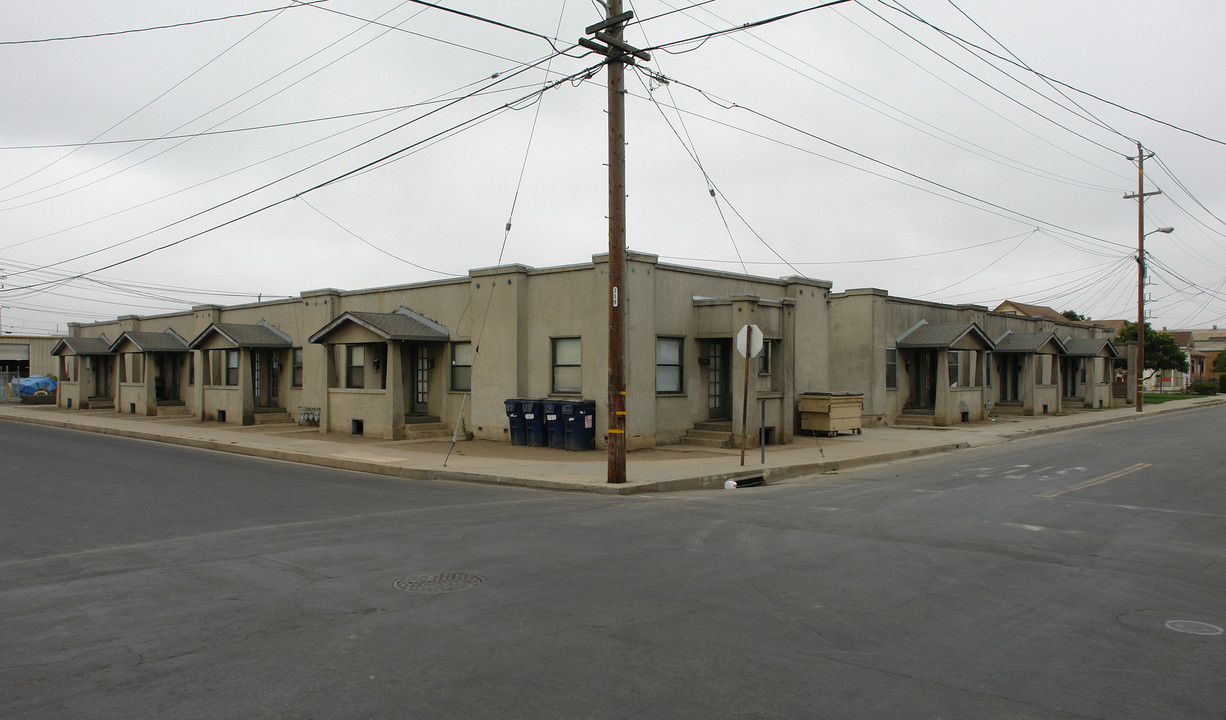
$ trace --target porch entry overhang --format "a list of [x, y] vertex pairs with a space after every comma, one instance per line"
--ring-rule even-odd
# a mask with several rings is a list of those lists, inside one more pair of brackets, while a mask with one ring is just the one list
[[309, 342], [325, 346], [329, 387], [324, 399], [321, 424], [327, 432], [345, 432], [375, 435], [389, 439], [404, 438], [406, 424], [438, 423], [443, 415], [442, 378], [436, 364], [445, 352], [445, 345], [451, 338], [448, 328], [408, 308], [402, 307], [391, 313], [346, 311], [309, 337]]
[[[182, 405], [180, 398], [181, 373], [179, 367], [182, 360], [190, 351], [187, 342], [171, 328], [163, 332], [146, 332], [124, 331], [108, 349], [118, 357], [113, 369], [116, 374], [116, 408], [122, 412], [124, 407], [137, 414], [158, 415], [158, 406], [164, 404]], [[133, 366], [129, 368], [126, 358], [130, 355], [141, 356], [133, 359]]]
[[338, 335], [347, 328], [360, 327], [387, 341], [434, 342], [447, 342], [451, 335], [446, 327], [407, 308], [402, 307], [391, 313], [382, 313], [346, 311], [311, 336], [308, 341], [315, 344], [324, 344], [334, 341], [334, 336]]
[[927, 349], [984, 350], [991, 351], [995, 349], [995, 345], [982, 329], [974, 322], [964, 323], [928, 323], [925, 319], [919, 322], [896, 339], [896, 346], [900, 349]]
[[237, 348], [262, 349], [283, 349], [291, 347], [292, 342], [290, 337], [267, 322], [257, 324], [213, 323], [195, 338], [188, 347], [193, 350], [201, 350], [219, 344]]
[[1068, 354], [1066, 345], [1062, 342], [1052, 333], [1015, 333], [1008, 331], [996, 340], [993, 352], [1001, 354], [1039, 354], [1062, 355]]
[[127, 352], [152, 353], [185, 353], [189, 351], [188, 343], [180, 336], [171, 329], [164, 332], [123, 332], [109, 348], [111, 354], [121, 354]]
[[1074, 357], [1092, 357], [1119, 358], [1120, 354], [1110, 341], [1102, 338], [1096, 339], [1077, 339], [1069, 338], [1064, 342], [1067, 349], [1067, 355]]
[[75, 337], [65, 337], [58, 342], [50, 353], [54, 356], [62, 357], [73, 356], [111, 356], [115, 354], [111, 349], [111, 343], [104, 335], [97, 338]]
[[[909, 409], [933, 416], [933, 424], [944, 426], [959, 422], [980, 420], [985, 416], [986, 354], [995, 349], [995, 344], [976, 323], [931, 323], [921, 320], [895, 340], [895, 347], [908, 358], [904, 362], [909, 378]], [[968, 362], [957, 362], [964, 353]]]

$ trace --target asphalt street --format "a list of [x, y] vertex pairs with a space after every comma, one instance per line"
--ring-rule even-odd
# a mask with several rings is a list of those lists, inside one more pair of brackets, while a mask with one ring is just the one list
[[13, 423], [0, 425], [0, 715], [16, 718], [1226, 718], [1226, 482], [1221, 467], [1226, 408], [1216, 407], [747, 489], [617, 497], [385, 478]]

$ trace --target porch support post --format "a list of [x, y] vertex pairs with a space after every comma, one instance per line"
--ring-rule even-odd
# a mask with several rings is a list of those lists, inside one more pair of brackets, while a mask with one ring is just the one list
[[1056, 390], [1055, 413], [1063, 413], [1063, 387], [1064, 379], [1063, 377], [1064, 365], [1059, 355], [1052, 355], [1053, 371], [1056, 375], [1055, 378]]
[[255, 413], [254, 408], [254, 375], [252, 365], [252, 350], [248, 348], [239, 348], [239, 375], [238, 379], [242, 405], [241, 422], [243, 426], [253, 425]]
[[157, 416], [157, 402], [155, 389], [156, 371], [155, 355], [151, 353], [141, 353], [143, 369], [142, 379], [144, 387], [144, 411], [140, 414], [148, 416]]
[[1025, 354], [1023, 356], [1022, 380], [1019, 394], [1023, 403], [1023, 415], [1036, 415], [1036, 404], [1035, 400], [1038, 371], [1038, 365], [1041, 357], [1037, 354]]
[[403, 356], [404, 343], [400, 341], [394, 341], [388, 340], [387, 345], [385, 375], [387, 379], [385, 386], [386, 407], [390, 415], [389, 425], [391, 433], [391, 439], [396, 440], [405, 438], [405, 390]]
[[188, 363], [189, 372], [194, 370], [194, 376], [190, 381], [195, 383], [192, 385], [196, 411], [195, 415], [199, 421], [203, 421], [205, 417], [204, 400], [204, 388], [206, 381], [210, 378], [207, 360], [210, 354], [208, 350], [196, 350], [188, 352], [196, 353], [196, 361], [193, 368], [193, 363]]
[[320, 432], [327, 433], [331, 432], [330, 421], [330, 399], [331, 391], [334, 386], [334, 380], [337, 376], [336, 369], [336, 354], [335, 345], [331, 343], [322, 344], [324, 359], [324, 384], [320, 399], [320, 415], [319, 424]]
[[934, 424], [938, 426], [949, 426], [950, 388], [948, 357], [951, 350], [947, 348], [937, 350], [936, 359], [937, 363], [936, 372], [936, 389], [934, 403]]

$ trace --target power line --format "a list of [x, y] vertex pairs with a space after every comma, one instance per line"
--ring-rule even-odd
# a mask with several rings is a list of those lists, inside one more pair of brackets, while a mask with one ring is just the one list
[[[795, 11], [733, 27], [702, 34], [685, 39], [654, 46], [643, 48], [644, 52], [659, 50], [672, 53], [667, 48], [699, 41], [699, 47], [708, 40], [718, 36], [742, 31], [763, 26], [817, 10], [842, 4], [852, 0], [832, 0], [828, 2]], [[689, 52], [698, 48], [696, 47], [683, 52]]]
[[[1118, 192], [1118, 188], [1097, 185], [1060, 175], [999, 153], [965, 138], [940, 128], [902, 109], [868, 93], [828, 73], [805, 60], [750, 32], [749, 36], [773, 50], [842, 85], [854, 92], [914, 122], [909, 122], [840, 89], [827, 84], [813, 76], [734, 37], [730, 40], [752, 52], [862, 107], [927, 136], [963, 151], [1001, 165], [1042, 178], [1068, 184], [1072, 186], [1113, 193]], [[893, 51], [898, 52], [871, 32], [839, 13], [846, 20]], [[728, 22], [707, 8], [706, 13], [722, 21]], [[678, 12], [699, 6], [694, 4], [673, 12]], [[699, 23], [711, 28], [708, 23], [695, 19]], [[904, 59], [914, 63], [903, 54]], [[929, 130], [917, 125], [926, 126]]]
[[[280, 12], [263, 22], [191, 72], [180, 80], [117, 122], [93, 137], [91, 141], [96, 141], [125, 123], [179, 87], [264, 28], [275, 19], [280, 16]], [[38, 169], [12, 181], [0, 186], [0, 190], [6, 190], [10, 187], [29, 179], [45, 171], [75, 154], [81, 147], [74, 147], [73, 151], [65, 154]], [[78, 174], [43, 187], [32, 192], [38, 192], [79, 176], [82, 173]], [[31, 193], [26, 193], [14, 197], [19, 198]]]
[[[977, 44], [964, 39], [929, 22], [918, 16], [910, 15], [908, 16], [957, 42], [974, 48], [1005, 62], [1027, 71], [1042, 79], [1059, 85], [1070, 90], [1126, 112], [1176, 130], [1217, 144], [1226, 145], [1226, 141], [1214, 138], [1173, 124], [1117, 103], [1059, 80], [1051, 76], [1032, 69], [1018, 62], [1000, 55]], [[887, 4], [885, 6], [898, 12], [908, 13]]]
[[310, 6], [329, 1], [327, 0], [294, 0], [293, 4], [279, 7], [223, 16], [163, 25], [117, 31], [101, 32], [81, 35], [9, 41], [0, 41], [0, 45], [17, 45], [43, 43], [98, 38], [177, 28], [247, 17], [269, 13], [274, 13], [293, 8]]
[[[346, 129], [335, 132], [292, 149], [281, 152], [268, 157], [195, 184], [96, 218], [65, 228], [1, 247], [0, 251], [45, 239], [90, 225], [160, 201], [252, 168], [337, 137], [375, 122], [381, 118], [375, 118]], [[482, 78], [446, 92], [418, 105], [428, 105], [444, 96], [464, 90], [486, 80]], [[469, 97], [475, 97], [502, 91], [491, 91], [480, 90], [458, 98], [447, 97], [442, 100], [448, 103]], [[494, 73], [489, 79], [495, 79], [509, 71]], [[402, 111], [396, 110], [383, 117], [389, 117]], [[514, 89], [521, 89], [528, 86], [513, 86]], [[119, 244], [134, 241], [142, 235]]]
[[[175, 128], [172, 133], [223, 108], [347, 39], [360, 32], [362, 28], [357, 28], [270, 77], [265, 79], [236, 96], [182, 124]], [[211, 130], [253, 109], [302, 82], [371, 43], [390, 30], [386, 30], [345, 53], [250, 106], [212, 125], [207, 129]], [[21, 205], [12, 206], [4, 209], [9, 210], [25, 207], [59, 197], [105, 180], [169, 152], [190, 141], [189, 138], [106, 176], [69, 190]], [[0, 202], [8, 202], [49, 188], [80, 176], [120, 159], [144, 147], [143, 145], [126, 152], [93, 168], [79, 172], [74, 175], [38, 189], [4, 199]], [[403, 0], [399, 5], [380, 16], [384, 17], [410, 1]], [[402, 22], [407, 22], [413, 19], [415, 15]]]
[[[712, 103], [726, 110], [739, 109], [766, 120], [875, 164], [954, 194], [967, 200], [1001, 211], [1015, 218], [1020, 218], [1099, 242], [1120, 247], [1128, 246], [1058, 225], [1000, 205], [893, 165], [807, 131], [744, 105], [728, 101], [717, 101], [715, 96], [693, 85], [671, 78], [665, 79], [693, 90]], [[837, 162], [864, 172], [872, 172], [826, 156], [821, 156], [833, 162]], [[779, 141], [754, 133], [749, 133], [777, 142]], [[747, 132], [751, 132], [740, 128], [735, 128]]]
[[346, 233], [370, 247], [387, 256], [418, 269], [448, 277], [462, 277], [463, 275], [457, 273], [442, 271], [426, 267], [394, 254], [387, 250], [375, 244], [358, 234], [318, 208], [301, 195], [297, 195], [296, 199]]
[[[235, 223], [290, 201], [301, 195], [321, 189], [356, 175], [370, 168], [386, 163], [411, 150], [436, 138], [477, 122], [489, 116], [509, 109], [515, 103], [510, 103], [487, 111], [432, 135], [297, 193], [273, 202], [190, 235], [124, 259], [73, 276], [69, 279], [81, 278], [119, 266], [175, 246]], [[310, 168], [304, 168], [291, 174], [167, 225], [110, 247], [114, 247], [174, 226], [252, 194], [300, 173]], [[559, 86], [573, 78], [585, 75], [597, 68], [599, 64], [554, 82], [533, 94], [541, 93]], [[71, 259], [43, 266], [41, 270], [103, 251], [98, 250]], [[35, 283], [10, 290], [25, 290], [52, 283]], [[372, 138], [332, 157], [336, 157], [376, 139]], [[512, 77], [531, 68], [530, 66], [515, 72]], [[377, 137], [383, 136], [400, 128], [396, 128]], [[313, 167], [325, 161], [320, 162], [308, 167]], [[10, 292], [9, 288], [0, 292]]]
[[[1120, 132], [1067, 95], [1064, 91], [1048, 80], [1044, 79], [1042, 81], [1084, 113], [1084, 118], [1125, 139], [1135, 143], [1135, 139], [1130, 138]], [[969, 15], [952, 0], [947, 0], [949, 4], [974, 25], [998, 46], [1016, 60], [1029, 71], [1033, 73], [1033, 68], [1007, 47], [1003, 43]], [[895, 0], [896, 4], [905, 8], [901, 3]], [[1060, 107], [1067, 110], [1065, 107], [1056, 103]], [[908, 13], [912, 12], [907, 8]]]
[[[169, 140], [206, 137], [282, 128], [380, 114], [389, 114], [409, 109], [447, 102], [453, 98], [443, 97], [420, 102], [341, 114], [220, 130], [205, 131], [194, 133], [111, 140], [94, 140], [76, 143], [65, 143], [34, 145], [0, 146], [0, 151], [72, 148], [139, 143], [146, 143]], [[490, 91], [481, 95], [511, 92], [535, 85], [524, 84]]]
[[[1028, 234], [1034, 231], [1029, 231], [1007, 237], [952, 249], [910, 255], [857, 260], [829, 261], [798, 261], [794, 263], [786, 263], [771, 261], [744, 261], [744, 263], [758, 266], [770, 265], [827, 266], [882, 263], [927, 258], [956, 253], [1006, 242]], [[699, 262], [717, 264], [740, 264], [741, 260], [721, 260], [717, 259], [662, 255], [659, 257], [671, 260], [690, 262]]]
[[930, 52], [999, 95], [1054, 125], [1074, 135], [1115, 155], [1124, 156], [1124, 153], [1115, 150], [1086, 136], [1029, 106], [989, 83], [922, 41], [913, 35], [866, 6], [862, 5], [867, 11]]

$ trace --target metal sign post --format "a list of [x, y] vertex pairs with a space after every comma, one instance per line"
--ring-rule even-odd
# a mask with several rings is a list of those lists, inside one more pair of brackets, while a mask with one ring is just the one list
[[747, 420], [749, 369], [752, 359], [756, 357], [762, 350], [764, 339], [762, 331], [755, 325], [744, 325], [736, 336], [736, 347], [738, 352], [745, 360], [745, 365], [743, 389], [741, 443], [740, 465], [745, 466], [745, 452], [747, 437]]

